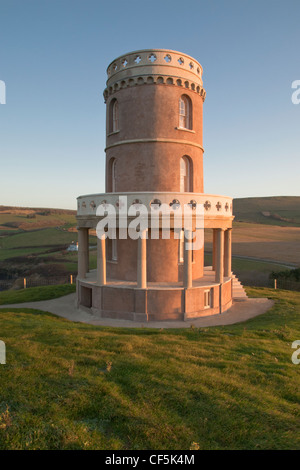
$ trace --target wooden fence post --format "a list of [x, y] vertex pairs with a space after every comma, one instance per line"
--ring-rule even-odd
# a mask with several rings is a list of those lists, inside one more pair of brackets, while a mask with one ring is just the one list
[[23, 281], [24, 289], [26, 289], [26, 283], [27, 285], [26, 279], [25, 277]]
[[72, 286], [73, 282], [73, 276], [71, 273], [70, 278], [70, 283]]
[[274, 279], [274, 289], [277, 289], [277, 279]]

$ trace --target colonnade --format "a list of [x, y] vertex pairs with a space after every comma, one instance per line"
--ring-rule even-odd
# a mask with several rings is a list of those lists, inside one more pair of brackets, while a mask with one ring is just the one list
[[[232, 228], [225, 229], [217, 228], [213, 230], [213, 271], [215, 271], [215, 282], [222, 284], [224, 281], [224, 277], [231, 277], [232, 237]], [[137, 256], [137, 287], [143, 289], [147, 289], [147, 229], [143, 231], [138, 239]], [[89, 228], [78, 228], [78, 278], [85, 278], [89, 268]], [[97, 239], [97, 285], [106, 285], [106, 244], [105, 233], [102, 237]], [[183, 284], [185, 288], [192, 288], [192, 250], [188, 249], [189, 241], [184, 243], [184, 257]], [[189, 237], [187, 234], [187, 241]]]

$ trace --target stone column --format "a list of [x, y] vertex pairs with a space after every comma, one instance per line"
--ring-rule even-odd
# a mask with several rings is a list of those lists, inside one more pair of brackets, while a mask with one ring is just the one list
[[224, 230], [222, 229], [217, 229], [217, 243], [216, 266], [215, 281], [221, 284], [223, 283], [224, 277]]
[[192, 286], [192, 250], [187, 249], [187, 245], [191, 244], [193, 240], [190, 240], [191, 232], [189, 231], [185, 231], [184, 246], [184, 287], [187, 288], [191, 288]]
[[212, 254], [212, 267], [213, 271], [216, 271], [216, 267], [217, 249], [217, 229], [213, 229], [213, 237]]
[[145, 229], [140, 233], [140, 237], [138, 239], [138, 245], [137, 268], [137, 287], [142, 289], [146, 289], [147, 287], [147, 252], [146, 248], [147, 236], [147, 230]]
[[224, 276], [226, 277], [230, 277], [232, 269], [231, 265], [232, 255], [232, 229], [230, 228], [225, 231], [224, 238]]
[[100, 285], [105, 285], [106, 283], [106, 241], [105, 234], [102, 234], [101, 238], [97, 237], [97, 284]]
[[81, 278], [85, 278], [86, 274], [89, 270], [89, 229], [87, 228], [78, 228], [78, 277]]

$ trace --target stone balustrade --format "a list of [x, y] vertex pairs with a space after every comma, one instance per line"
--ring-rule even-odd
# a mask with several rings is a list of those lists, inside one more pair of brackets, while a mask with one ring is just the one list
[[[194, 210], [198, 204], [203, 208], [204, 218], [223, 218], [225, 217], [232, 218], [232, 198], [225, 196], [207, 194], [201, 193], [161, 192], [127, 192], [125, 193], [108, 193], [84, 195], [77, 198], [77, 217], [96, 217], [97, 206], [110, 204], [115, 208], [117, 215], [122, 209], [123, 213], [126, 209], [125, 204], [127, 204], [127, 213], [130, 206], [142, 204], [147, 207], [150, 213], [152, 203], [158, 207], [162, 204], [174, 205], [183, 209], [185, 204], [189, 204]], [[126, 198], [121, 197], [126, 195]]]

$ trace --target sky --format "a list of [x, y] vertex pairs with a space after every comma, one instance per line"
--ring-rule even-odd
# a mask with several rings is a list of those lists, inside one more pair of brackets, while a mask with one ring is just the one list
[[133, 50], [159, 48], [177, 50], [194, 57], [203, 66], [203, 80], [207, 95], [204, 105], [204, 189], [206, 193], [242, 197], [285, 195], [299, 195], [300, 158], [300, 106], [292, 103], [292, 82], [300, 79], [300, 0], [189, 0], [115, 1], [91, 0], [0, 0], [0, 80], [6, 84], [6, 104], [0, 104], [0, 205], [76, 209], [76, 197], [85, 194], [105, 192], [105, 107], [103, 96], [106, 80], [106, 67], [115, 58]]

